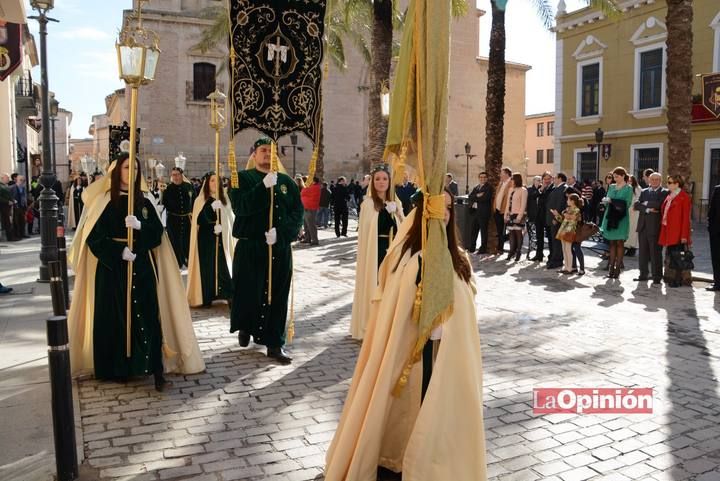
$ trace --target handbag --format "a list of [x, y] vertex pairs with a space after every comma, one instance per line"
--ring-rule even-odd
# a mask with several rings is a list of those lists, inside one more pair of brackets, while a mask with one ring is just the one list
[[595, 223], [589, 222], [584, 222], [578, 226], [576, 230], [575, 241], [576, 242], [580, 243], [595, 235], [599, 232], [599, 227]]
[[674, 270], [688, 271], [693, 270], [695, 266], [693, 260], [695, 255], [688, 249], [686, 244], [683, 250], [674, 250], [670, 252], [670, 265]]

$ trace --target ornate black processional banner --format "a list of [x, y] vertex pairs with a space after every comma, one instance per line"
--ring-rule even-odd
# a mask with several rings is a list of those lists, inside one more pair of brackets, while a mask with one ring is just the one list
[[236, 133], [248, 128], [254, 128], [276, 141], [282, 136], [294, 132], [303, 132], [314, 143], [320, 128], [321, 114], [321, 93], [324, 25], [326, 0], [231, 0], [231, 40], [236, 56], [232, 82], [234, 107], [233, 129]]

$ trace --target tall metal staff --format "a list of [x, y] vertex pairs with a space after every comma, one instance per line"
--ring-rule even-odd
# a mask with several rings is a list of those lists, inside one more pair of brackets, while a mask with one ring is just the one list
[[[217, 89], [207, 97], [211, 102], [211, 114], [210, 125], [215, 131], [215, 163], [216, 191], [217, 199], [219, 201], [220, 191], [223, 187], [221, 183], [220, 174], [220, 132], [226, 125], [225, 111], [226, 101], [226, 95]], [[215, 295], [218, 295], [218, 275], [219, 237], [215, 235]], [[220, 212], [216, 212], [216, 225], [221, 225]], [[211, 177], [206, 181], [211, 182]]]
[[[151, 0], [138, 0], [137, 11], [129, 16], [125, 21], [116, 44], [119, 72], [119, 76], [131, 90], [129, 165], [128, 210], [127, 216], [134, 215], [135, 193], [134, 189], [136, 172], [136, 139], [138, 92], [140, 86], [148, 84], [154, 80], [156, 67], [158, 62], [160, 53], [158, 36], [152, 31], [144, 29], [142, 25], [142, 5]], [[126, 356], [131, 358], [132, 291], [133, 263], [128, 261], [127, 270], [126, 324]], [[134, 231], [132, 227], [127, 228], [127, 246], [133, 252]], [[135, 25], [131, 26], [132, 20], [136, 21]]]

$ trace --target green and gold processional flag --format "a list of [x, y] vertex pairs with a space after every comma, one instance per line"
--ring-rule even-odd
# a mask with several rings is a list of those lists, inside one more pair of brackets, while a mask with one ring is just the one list
[[451, 0], [411, 0], [407, 14], [392, 96], [385, 158], [392, 163], [396, 178], [401, 178], [406, 166], [414, 168], [417, 172], [424, 199], [423, 216], [422, 272], [416, 295], [413, 318], [418, 324], [418, 338], [395, 388], [395, 395], [403, 388], [413, 364], [419, 360], [424, 346], [434, 328], [442, 324], [452, 314], [453, 290], [453, 265], [447, 246], [447, 237], [443, 221], [445, 208], [444, 177], [447, 170], [446, 150], [447, 130]]

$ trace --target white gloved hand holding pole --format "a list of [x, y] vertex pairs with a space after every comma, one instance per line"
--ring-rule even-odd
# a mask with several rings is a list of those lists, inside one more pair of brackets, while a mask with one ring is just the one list
[[223, 207], [223, 203], [219, 200], [214, 200], [211, 205], [212, 209], [216, 211], [219, 210]]
[[266, 188], [270, 188], [276, 185], [277, 183], [277, 173], [273, 172], [269, 172], [263, 179], [263, 184], [264, 184]]
[[128, 215], [125, 219], [125, 226], [128, 228], [132, 228], [135, 230], [141, 230], [141, 224], [137, 217], [133, 215]]
[[266, 243], [271, 246], [274, 245], [277, 241], [277, 233], [276, 228], [273, 227], [273, 228], [266, 232], [265, 235], [266, 239]]
[[128, 262], [133, 262], [136, 258], [136, 254], [135, 254], [126, 246], [123, 250], [122, 255], [122, 259]]
[[219, 235], [222, 234], [222, 225], [220, 224], [215, 224], [214, 227], [214, 231], [215, 235]]
[[392, 201], [386, 203], [385, 208], [386, 209], [388, 213], [392, 214], [396, 212], [397, 210], [397, 206], [396, 202]]

